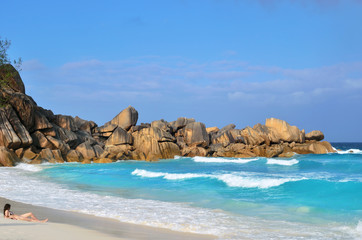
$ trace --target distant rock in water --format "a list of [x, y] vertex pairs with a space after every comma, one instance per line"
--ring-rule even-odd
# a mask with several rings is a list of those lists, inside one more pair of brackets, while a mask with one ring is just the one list
[[197, 122], [192, 118], [181, 117], [172, 122], [168, 122], [163, 119], [137, 125], [138, 111], [130, 105], [103, 126], [99, 126], [94, 122], [71, 116], [55, 114], [50, 110], [43, 109], [29, 96], [25, 94], [25, 88], [19, 73], [10, 65], [2, 65], [0, 71], [0, 166], [13, 166], [20, 162], [38, 164], [43, 162], [60, 163], [64, 162], [101, 163], [107, 163], [119, 160], [143, 160], [152, 161], [173, 158], [177, 155], [187, 156], [234, 157], [242, 158], [259, 156], [266, 157], [290, 157], [294, 154], [322, 154], [335, 151], [327, 141], [321, 142], [324, 138], [324, 134], [320, 131], [313, 131], [307, 134], [295, 126], [291, 126], [285, 121], [274, 118], [266, 119], [265, 125], [259, 123], [252, 127], [237, 129], [234, 124], [230, 124], [220, 129], [216, 127], [206, 128], [205, 123]]

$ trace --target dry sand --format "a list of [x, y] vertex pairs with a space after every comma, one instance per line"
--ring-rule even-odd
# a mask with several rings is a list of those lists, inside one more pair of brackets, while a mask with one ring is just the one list
[[178, 232], [160, 228], [149, 227], [140, 225], [124, 223], [111, 219], [98, 217], [74, 212], [63, 211], [16, 202], [6, 199], [0, 197], [0, 203], [1, 213], [6, 202], [11, 204], [11, 210], [16, 214], [22, 214], [27, 212], [31, 212], [40, 219], [50, 218], [48, 223], [37, 223], [13, 220], [0, 217], [0, 240], [47, 240], [51, 239], [58, 240], [80, 240], [84, 239], [88, 240], [105, 239], [103, 240], [124, 239], [134, 239], [138, 240], [145, 239], [170, 240], [205, 240], [216, 239], [216, 237], [211, 235], [206, 235]]

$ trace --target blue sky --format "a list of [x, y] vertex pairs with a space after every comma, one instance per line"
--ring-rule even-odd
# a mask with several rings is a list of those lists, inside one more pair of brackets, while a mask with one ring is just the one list
[[26, 1], [7, 1], [2, 4], [2, 19], [0, 27], [0, 37], [12, 40], [12, 45], [9, 51], [11, 58], [22, 57], [24, 62], [21, 74], [27, 91], [39, 105], [52, 110], [57, 114], [77, 115], [102, 125], [130, 104], [139, 111], [139, 123], [162, 119], [172, 121], [181, 116], [193, 117], [209, 126], [221, 127], [232, 122], [239, 128], [265, 122], [265, 118], [272, 117], [280, 118], [307, 131], [318, 129], [323, 131], [328, 141], [362, 141], [362, 0], [317, 0], [313, 1], [283, 0], [238, 1], [234, 0], [184, 0], [146, 1], [135, 0], [131, 1]]

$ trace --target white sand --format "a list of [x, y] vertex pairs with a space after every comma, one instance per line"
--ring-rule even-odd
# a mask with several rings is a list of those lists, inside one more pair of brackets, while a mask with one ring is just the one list
[[[146, 240], [144, 239], [167, 240], [207, 240], [216, 239], [215, 236], [172, 231], [167, 229], [157, 228], [134, 224], [124, 223], [112, 219], [104, 218], [78, 213], [58, 210], [21, 203], [9, 200], [4, 198], [0, 198], [0, 240], [18, 240], [22, 239], [27, 240], [84, 240], [102, 239], [101, 240], [125, 239]], [[37, 223], [14, 220], [4, 218], [2, 213], [5, 203], [11, 203], [11, 209], [15, 214], [20, 215], [27, 212], [32, 212], [37, 218], [42, 219], [48, 218], [50, 220], [46, 223]]]

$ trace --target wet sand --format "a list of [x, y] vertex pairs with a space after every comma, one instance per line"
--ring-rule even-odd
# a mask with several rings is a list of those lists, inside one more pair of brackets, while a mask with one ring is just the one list
[[37, 218], [42, 219], [48, 218], [50, 220], [46, 223], [39, 223], [29, 222], [7, 219], [0, 217], [0, 231], [1, 239], [25, 239], [29, 240], [36, 239], [42, 240], [49, 239], [61, 240], [84, 239], [90, 240], [101, 239], [131, 239], [140, 240], [147, 239], [170, 240], [207, 240], [216, 239], [216, 236], [179, 232], [166, 229], [126, 223], [111, 219], [105, 218], [74, 212], [63, 211], [16, 202], [4, 198], [0, 198], [0, 207], [3, 212], [3, 206], [7, 203], [11, 203], [11, 209], [14, 213], [19, 215], [28, 212], [32, 212]]

